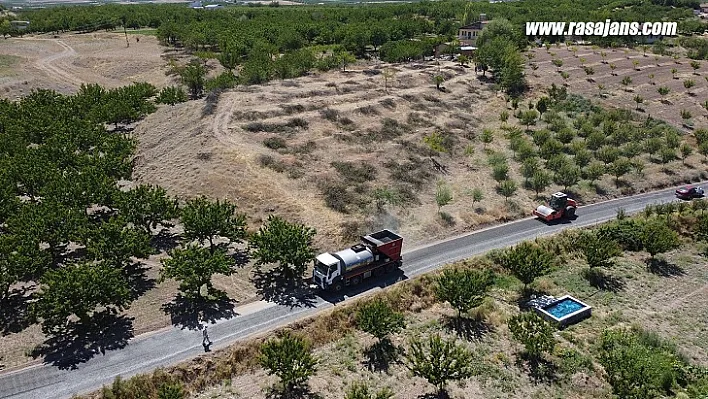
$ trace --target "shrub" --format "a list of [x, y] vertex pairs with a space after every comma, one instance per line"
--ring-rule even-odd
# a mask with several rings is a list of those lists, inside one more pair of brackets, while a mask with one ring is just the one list
[[369, 181], [375, 180], [377, 175], [377, 169], [371, 165], [363, 163], [358, 166], [352, 162], [342, 162], [336, 161], [331, 163], [331, 164], [343, 178], [355, 183], [363, 183]]
[[554, 330], [553, 327], [535, 313], [531, 311], [512, 317], [508, 322], [508, 326], [513, 338], [523, 344], [529, 357], [536, 359], [540, 358], [543, 353], [552, 351], [556, 343], [553, 334]]

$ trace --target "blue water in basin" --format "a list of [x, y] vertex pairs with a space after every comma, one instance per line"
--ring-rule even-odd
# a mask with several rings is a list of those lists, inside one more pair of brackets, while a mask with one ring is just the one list
[[583, 305], [572, 299], [566, 298], [544, 309], [546, 311], [558, 319], [562, 318], [583, 308]]

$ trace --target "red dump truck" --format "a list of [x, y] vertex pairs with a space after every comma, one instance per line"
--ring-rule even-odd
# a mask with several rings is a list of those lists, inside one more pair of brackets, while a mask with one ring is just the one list
[[384, 229], [378, 232], [360, 237], [361, 243], [335, 253], [322, 253], [315, 258], [312, 282], [312, 287], [337, 292], [343, 290], [345, 286], [358, 284], [365, 278], [391, 272], [400, 267], [402, 263], [401, 251], [403, 238], [392, 231]]

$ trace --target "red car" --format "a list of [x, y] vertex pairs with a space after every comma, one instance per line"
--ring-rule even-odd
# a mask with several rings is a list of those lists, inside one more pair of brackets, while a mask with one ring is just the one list
[[694, 198], [700, 198], [704, 197], [704, 191], [701, 187], [693, 186], [688, 186], [675, 190], [676, 197], [682, 199], [686, 200], [690, 200]]

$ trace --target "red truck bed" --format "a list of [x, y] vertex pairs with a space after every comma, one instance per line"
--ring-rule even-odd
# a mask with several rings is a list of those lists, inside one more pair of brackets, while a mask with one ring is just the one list
[[390, 230], [384, 229], [384, 230], [361, 237], [362, 242], [366, 245], [370, 246], [372, 250], [377, 251], [389, 257], [393, 262], [401, 259], [402, 242], [403, 238]]

